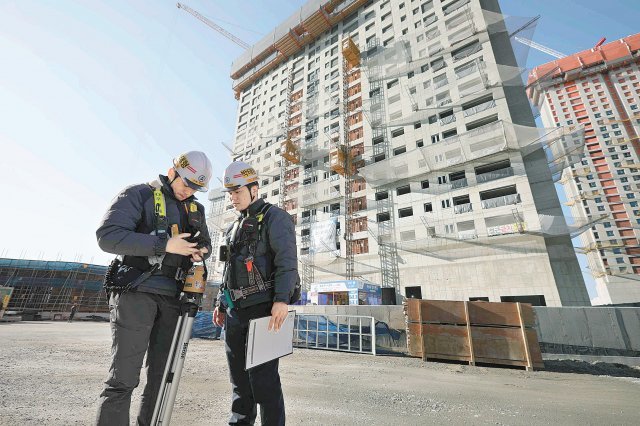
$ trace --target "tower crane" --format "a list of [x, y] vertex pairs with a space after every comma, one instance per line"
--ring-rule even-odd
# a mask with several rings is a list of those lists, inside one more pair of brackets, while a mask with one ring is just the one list
[[526, 38], [515, 36], [513, 39], [523, 44], [533, 48], [556, 58], [559, 59], [565, 58], [567, 55], [542, 45]]
[[555, 57], [555, 58], [560, 59], [566, 57], [567, 55], [549, 48], [526, 38], [517, 36], [516, 35], [523, 31], [527, 29], [534, 24], [542, 17], [538, 15], [533, 18], [523, 25], [515, 30], [509, 33], [509, 37], [520, 43]]
[[249, 49], [250, 45], [229, 32], [224, 29], [207, 18], [195, 10], [184, 4], [177, 2], [177, 8], [182, 9], [201, 21], [208, 26], [221, 34], [236, 44], [244, 49]]

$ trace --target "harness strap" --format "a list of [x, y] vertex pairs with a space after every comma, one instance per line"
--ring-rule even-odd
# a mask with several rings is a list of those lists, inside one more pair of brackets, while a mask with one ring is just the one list
[[266, 290], [262, 290], [256, 285], [250, 286], [239, 289], [225, 289], [225, 291], [228, 291], [230, 295], [232, 301], [236, 301], [240, 299], [244, 299], [249, 296], [268, 290], [274, 287], [273, 283], [274, 282], [270, 281], [264, 284]]
[[155, 225], [156, 235], [165, 240], [168, 236], [167, 233], [168, 223], [166, 215], [166, 203], [164, 195], [162, 192], [160, 182], [156, 180], [149, 184], [153, 189], [154, 202], [155, 220]]
[[[244, 262], [247, 270], [249, 285], [238, 289], [228, 289], [232, 301], [236, 301], [239, 299], [243, 299], [254, 294], [264, 292], [274, 288], [273, 281], [266, 282], [258, 268], [254, 266], [254, 261], [257, 248], [257, 243], [261, 238], [261, 231], [263, 222], [266, 215], [272, 206], [269, 202], [265, 204], [256, 215], [256, 219], [258, 223], [258, 237], [249, 242], [248, 247], [248, 255]], [[233, 244], [238, 229], [241, 225], [242, 218], [235, 222], [231, 232], [229, 241]], [[227, 269], [226, 263], [224, 268]]]

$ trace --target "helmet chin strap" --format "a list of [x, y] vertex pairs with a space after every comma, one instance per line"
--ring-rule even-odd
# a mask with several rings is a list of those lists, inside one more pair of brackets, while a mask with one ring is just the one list
[[174, 177], [171, 181], [170, 179], [169, 185], [171, 185], [179, 176], [176, 170], [174, 169], [176, 168], [173, 168], [174, 172]]
[[247, 214], [248, 215], [249, 206], [255, 202], [257, 198], [257, 192], [255, 196], [252, 194], [251, 189], [247, 188], [251, 191], [250, 192], [251, 201], [248, 207], [244, 210], [242, 212]]

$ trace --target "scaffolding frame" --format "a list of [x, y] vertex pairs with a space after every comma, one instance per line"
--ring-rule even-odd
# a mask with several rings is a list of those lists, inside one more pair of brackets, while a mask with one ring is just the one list
[[8, 310], [23, 312], [49, 312], [53, 313], [70, 312], [71, 305], [75, 304], [82, 313], [106, 313], [109, 309], [105, 292], [102, 286], [103, 275], [108, 267], [76, 262], [58, 262], [37, 260], [11, 259], [0, 259], [0, 286], [13, 287], [14, 291], [9, 302]]

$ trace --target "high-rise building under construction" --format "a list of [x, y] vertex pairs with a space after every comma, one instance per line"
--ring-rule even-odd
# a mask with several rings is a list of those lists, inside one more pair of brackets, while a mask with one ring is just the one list
[[640, 33], [538, 66], [530, 73], [528, 94], [540, 110], [543, 123], [548, 127], [572, 125], [584, 126], [587, 155], [578, 163], [566, 170], [562, 179], [573, 216], [587, 220], [599, 219], [589, 231], [580, 235], [581, 250], [586, 254], [590, 271], [596, 282], [597, 302], [602, 304], [640, 302], [640, 247], [638, 243], [640, 224], [639, 192], [640, 184], [640, 78]]
[[[260, 195], [290, 212], [297, 224], [300, 267], [303, 285], [330, 280], [362, 280], [395, 289], [397, 296], [465, 300], [522, 301], [550, 305], [589, 305], [589, 299], [569, 236], [582, 225], [566, 226], [553, 183], [565, 166], [577, 160], [584, 144], [584, 134], [578, 127], [536, 128], [511, 42], [511, 32], [496, 0], [377, 0], [312, 0], [233, 62], [231, 74], [239, 103], [232, 159], [250, 162], [261, 175]], [[222, 211], [218, 225], [222, 229], [236, 217], [219, 195], [214, 200]]]

